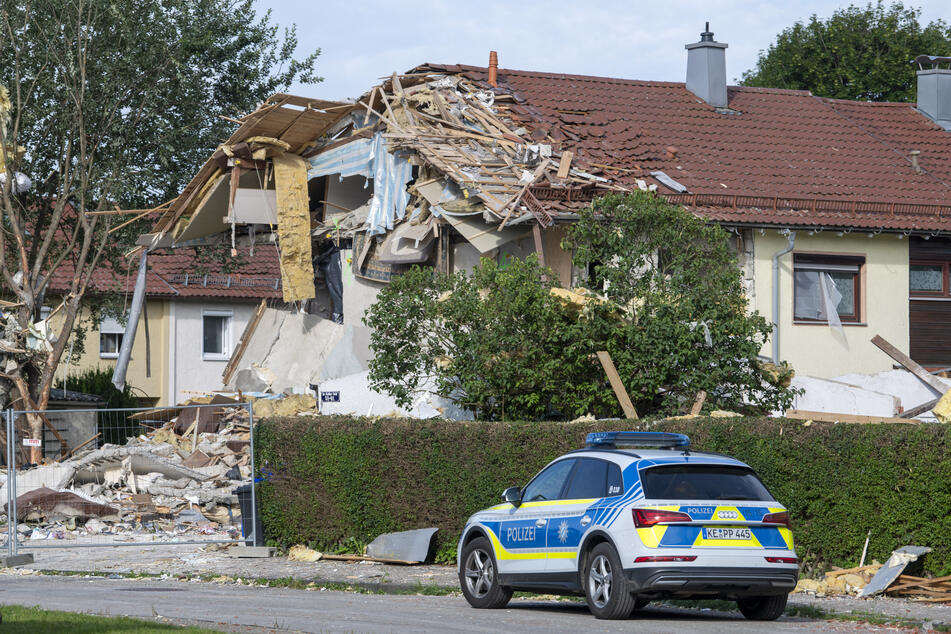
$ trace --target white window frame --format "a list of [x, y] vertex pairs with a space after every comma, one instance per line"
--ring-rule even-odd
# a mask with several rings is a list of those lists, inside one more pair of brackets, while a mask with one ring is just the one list
[[[232, 331], [234, 318], [233, 311], [229, 310], [211, 309], [203, 309], [202, 314], [201, 337], [201, 354], [203, 360], [212, 361], [229, 361], [232, 353]], [[223, 317], [227, 319], [223, 335], [223, 353], [207, 353], [204, 348], [205, 334], [205, 317]]]
[[[125, 327], [122, 326], [117, 319], [108, 316], [101, 319], [98, 326], [100, 336], [99, 341], [99, 357], [105, 359], [118, 359], [123, 337], [125, 332]], [[102, 347], [102, 334], [116, 334], [120, 335], [117, 345], [115, 353], [107, 352], [103, 352]], [[107, 330], [103, 329], [105, 323]]]

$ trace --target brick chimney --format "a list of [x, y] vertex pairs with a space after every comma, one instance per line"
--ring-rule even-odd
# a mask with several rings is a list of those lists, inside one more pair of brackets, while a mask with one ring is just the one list
[[[946, 130], [951, 130], [951, 68], [939, 68], [939, 64], [951, 65], [951, 58], [945, 57], [920, 56], [913, 61], [917, 62], [922, 69], [917, 72], [917, 109]], [[923, 68], [930, 64], [932, 68]]]
[[708, 21], [699, 42], [685, 45], [688, 54], [686, 88], [691, 92], [711, 105], [718, 107], [724, 107], [728, 105], [727, 98], [725, 60], [725, 50], [728, 45], [714, 41], [713, 34], [709, 29]]

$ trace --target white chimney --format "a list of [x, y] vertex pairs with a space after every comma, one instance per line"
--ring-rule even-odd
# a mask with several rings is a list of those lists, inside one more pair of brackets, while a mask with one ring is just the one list
[[943, 57], [920, 56], [915, 60], [921, 66], [930, 63], [933, 67], [917, 71], [917, 109], [946, 130], [951, 130], [951, 69], [936, 67], [941, 63], [951, 63], [951, 58]]
[[687, 44], [685, 47], [688, 52], [686, 87], [689, 91], [715, 107], [724, 107], [728, 106], [726, 84], [725, 51], [727, 44], [715, 42], [707, 21], [706, 29], [701, 35], [701, 39], [698, 43]]

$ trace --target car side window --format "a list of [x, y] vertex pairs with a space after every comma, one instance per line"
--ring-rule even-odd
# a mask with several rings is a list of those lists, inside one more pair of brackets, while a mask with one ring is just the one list
[[607, 497], [613, 497], [623, 495], [624, 491], [623, 479], [620, 467], [614, 463], [609, 463], [607, 478]]
[[[592, 458], [583, 458], [578, 460], [578, 463], [573, 472], [565, 495], [566, 499], [584, 499], [601, 498], [617, 494], [618, 487], [615, 482], [615, 493], [610, 493], [609, 480], [610, 467], [617, 469], [617, 465], [604, 460]], [[617, 477], [619, 478], [619, 469]]]
[[557, 461], [545, 469], [536, 476], [525, 488], [522, 495], [522, 501], [527, 502], [560, 499], [566, 481], [576, 461], [572, 459]]

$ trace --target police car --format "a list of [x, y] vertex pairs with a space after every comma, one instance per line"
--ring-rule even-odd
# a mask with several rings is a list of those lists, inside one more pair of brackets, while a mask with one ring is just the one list
[[470, 516], [458, 544], [458, 571], [463, 594], [474, 608], [502, 608], [516, 591], [585, 595], [590, 611], [598, 618], [623, 618], [652, 600], [717, 598], [736, 601], [741, 612], [749, 619], [770, 620], [780, 617], [799, 576], [788, 511], [776, 501], [748, 465], [723, 455], [689, 451], [689, 438], [681, 434], [650, 432], [601, 432], [588, 434], [585, 448], [567, 453], [551, 462], [523, 488], [511, 487], [502, 494], [503, 503]]

